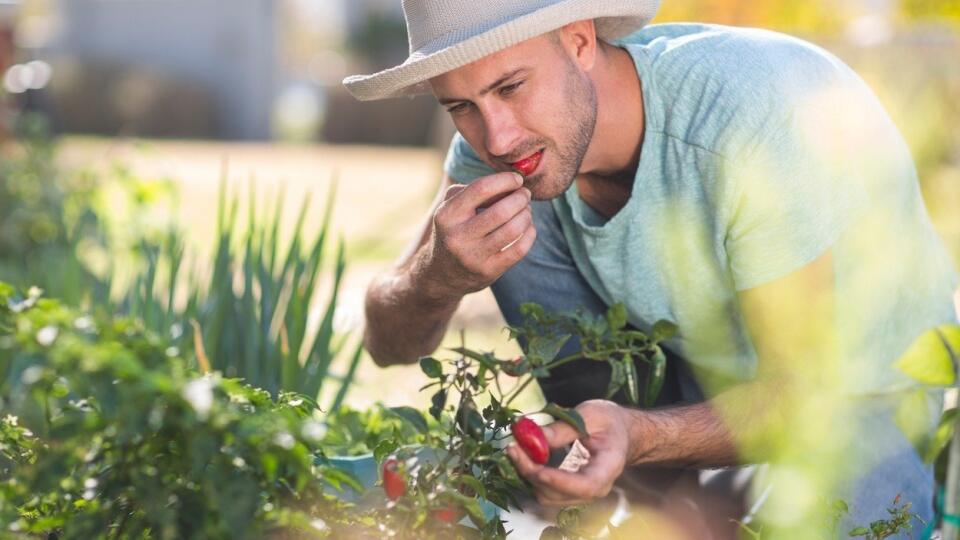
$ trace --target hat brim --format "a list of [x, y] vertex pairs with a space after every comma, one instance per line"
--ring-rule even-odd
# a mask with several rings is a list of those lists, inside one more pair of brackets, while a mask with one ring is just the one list
[[598, 38], [608, 41], [619, 39], [636, 31], [648, 24], [657, 11], [659, 0], [564, 0], [514, 19], [428, 53], [415, 52], [403, 64], [369, 75], [353, 75], [342, 80], [345, 87], [357, 100], [366, 101], [430, 93], [429, 79], [463, 66], [528, 39], [538, 36], [579, 20], [595, 19]]

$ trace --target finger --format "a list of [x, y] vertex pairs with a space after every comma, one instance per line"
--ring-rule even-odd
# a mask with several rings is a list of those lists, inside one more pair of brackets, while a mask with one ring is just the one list
[[527, 210], [523, 210], [484, 238], [482, 242], [482, 253], [486, 258], [502, 251], [520, 238], [524, 233], [528, 229], [532, 226], [533, 222], [532, 211]]
[[567, 498], [565, 494], [558, 493], [538, 481], [536, 475], [538, 471], [545, 467], [533, 462], [525, 452], [515, 443], [511, 443], [506, 450], [508, 457], [512, 460], [519, 475], [528, 480], [532, 485], [539, 499], [552, 500], [561, 500]]
[[611, 478], [596, 476], [588, 476], [580, 472], [574, 473], [546, 467], [531, 474], [528, 479], [534, 484], [540, 487], [544, 493], [552, 493], [551, 497], [560, 500], [592, 500], [604, 496], [617, 475], [613, 474]]
[[448, 187], [444, 194], [444, 202], [452, 199], [461, 193], [467, 188], [467, 184], [453, 184]]
[[525, 257], [534, 244], [537, 234], [536, 229], [532, 224], [527, 230], [523, 232], [522, 236], [513, 243], [491, 256], [488, 261], [495, 269], [498, 274], [501, 274]]
[[532, 476], [545, 466], [533, 462], [526, 453], [519, 447], [517, 443], [513, 442], [508, 445], [507, 450], [508, 455], [514, 463], [518, 473], [522, 476], [528, 478], [532, 478]]
[[[525, 210], [530, 209], [531, 193], [527, 188], [520, 188], [512, 192], [508, 192], [505, 196], [488, 207], [469, 221], [467, 226], [472, 235], [479, 237], [491, 234], [510, 220]], [[521, 229], [515, 236], [519, 236]]]
[[460, 220], [465, 221], [476, 215], [476, 209], [493, 198], [519, 189], [522, 185], [522, 176], [513, 172], [505, 172], [482, 177], [469, 184], [460, 194], [450, 201], [450, 209]]

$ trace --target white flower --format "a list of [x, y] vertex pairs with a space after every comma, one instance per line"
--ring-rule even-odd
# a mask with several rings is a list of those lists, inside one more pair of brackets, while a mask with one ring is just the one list
[[53, 344], [58, 335], [59, 331], [55, 326], [45, 326], [38, 331], [36, 335], [36, 340], [41, 346], [48, 347]]
[[290, 449], [294, 447], [295, 441], [294, 437], [289, 433], [285, 431], [277, 433], [274, 437], [273, 442], [278, 446], [285, 449]]
[[324, 520], [318, 518], [311, 521], [310, 523], [312, 527], [320, 531], [323, 531], [327, 529], [327, 525]]
[[326, 425], [320, 422], [314, 420], [305, 421], [301, 431], [303, 437], [318, 443], [324, 438], [327, 431]]
[[213, 404], [213, 383], [208, 377], [205, 377], [189, 381], [184, 387], [182, 393], [184, 398], [194, 409], [201, 418], [206, 418]]
[[93, 320], [88, 316], [84, 316], [77, 318], [74, 322], [74, 328], [80, 331], [84, 332], [93, 329]]

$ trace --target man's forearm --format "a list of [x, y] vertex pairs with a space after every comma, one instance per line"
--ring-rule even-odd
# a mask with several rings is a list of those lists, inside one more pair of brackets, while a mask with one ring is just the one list
[[771, 430], [783, 426], [783, 405], [789, 401], [783, 399], [789, 385], [769, 381], [741, 384], [705, 402], [651, 410], [629, 410], [631, 451], [628, 461], [630, 465], [657, 465], [677, 467], [704, 468], [733, 466], [749, 462], [752, 452], [746, 453], [743, 447], [745, 443], [753, 449], [759, 448], [757, 441], [772, 434]]
[[441, 295], [431, 289], [416, 262], [409, 267], [397, 269], [376, 278], [368, 288], [365, 304], [366, 324], [363, 343], [377, 364], [383, 366], [415, 362], [421, 356], [432, 353], [439, 346], [451, 318], [458, 307], [460, 299]]

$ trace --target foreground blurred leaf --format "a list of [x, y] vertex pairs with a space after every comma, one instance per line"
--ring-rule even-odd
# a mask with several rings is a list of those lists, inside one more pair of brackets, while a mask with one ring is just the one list
[[960, 350], [960, 326], [952, 325], [944, 325], [926, 332], [919, 337], [895, 363], [895, 367], [918, 382], [933, 386], [948, 386], [955, 383], [955, 360], [954, 353]]

